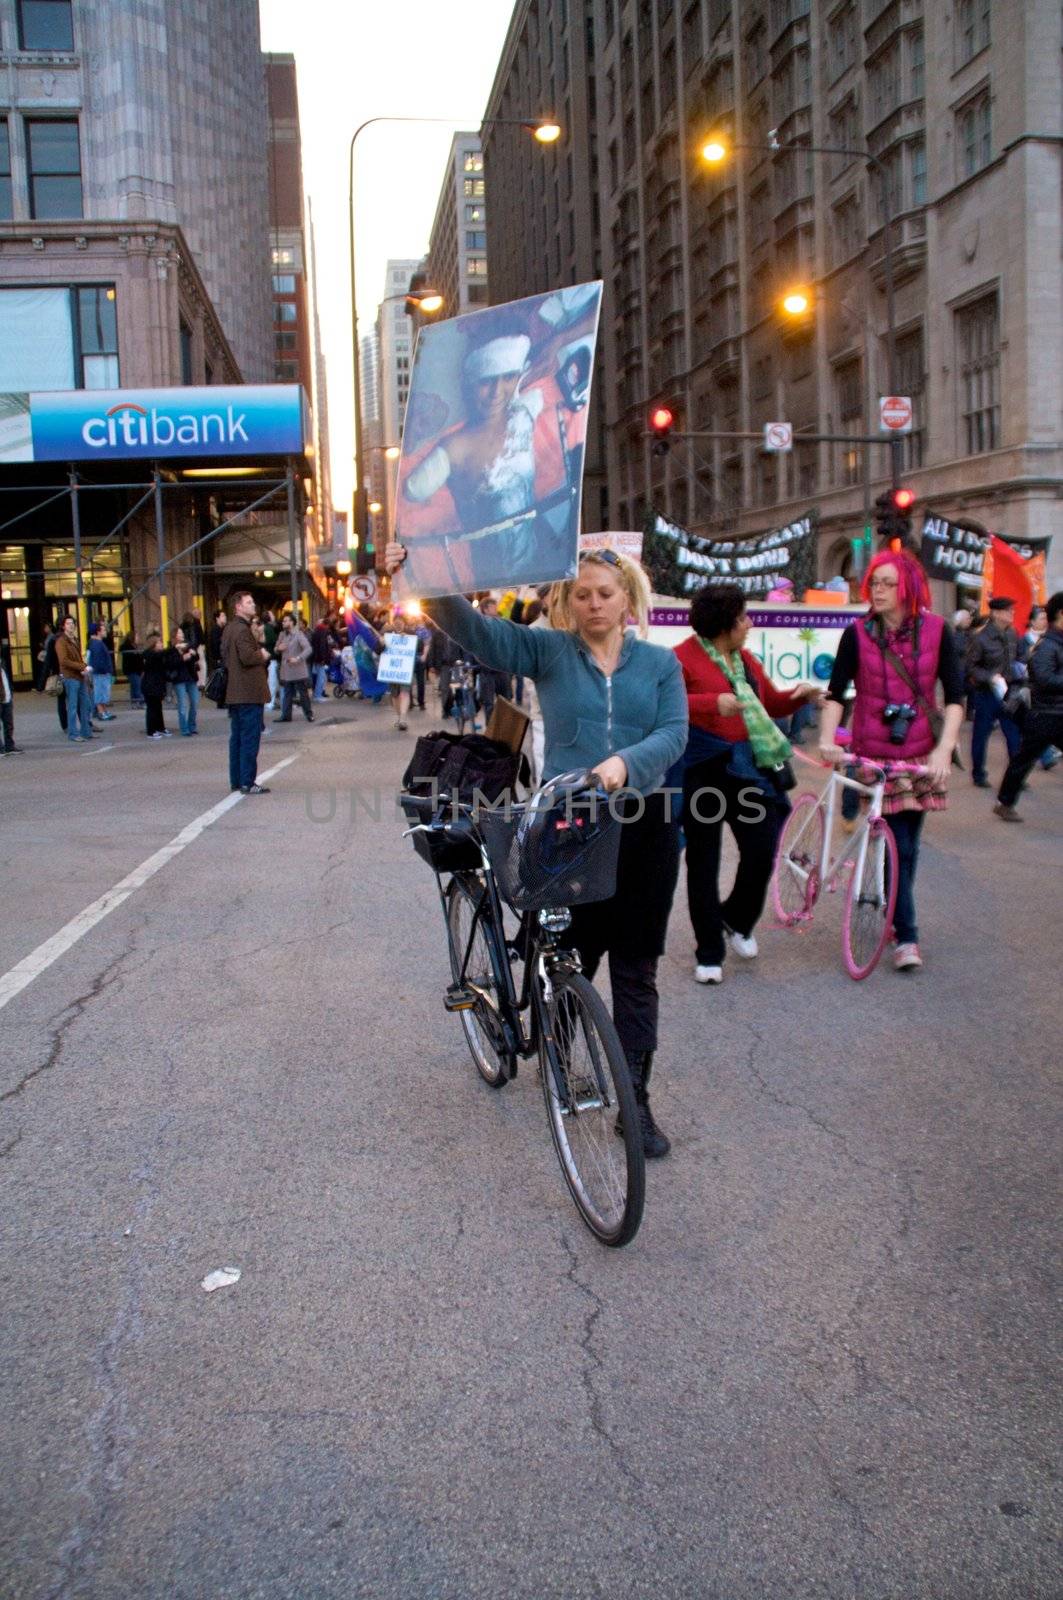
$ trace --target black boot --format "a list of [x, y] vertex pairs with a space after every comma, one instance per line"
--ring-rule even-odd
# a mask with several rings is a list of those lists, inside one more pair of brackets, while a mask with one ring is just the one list
[[[648, 1085], [652, 1070], [653, 1051], [632, 1052], [628, 1056], [628, 1065], [635, 1097], [641, 1131], [644, 1156], [648, 1159], [660, 1158], [666, 1155], [671, 1148], [670, 1141], [655, 1123], [648, 1100]], [[616, 1130], [619, 1135], [623, 1135], [622, 1119], [618, 1117]]]

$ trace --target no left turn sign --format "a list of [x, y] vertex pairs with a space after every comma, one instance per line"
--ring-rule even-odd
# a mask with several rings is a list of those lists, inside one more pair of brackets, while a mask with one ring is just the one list
[[791, 451], [793, 442], [793, 425], [787, 422], [769, 422], [764, 425], [764, 448], [768, 451], [778, 452]]
[[902, 432], [910, 432], [912, 425], [912, 402], [910, 397], [898, 396], [886, 396], [880, 398], [880, 427], [883, 431]]
[[363, 574], [352, 579], [350, 586], [352, 592], [357, 599], [364, 602], [370, 602], [376, 598], [377, 590], [377, 580], [373, 574]]

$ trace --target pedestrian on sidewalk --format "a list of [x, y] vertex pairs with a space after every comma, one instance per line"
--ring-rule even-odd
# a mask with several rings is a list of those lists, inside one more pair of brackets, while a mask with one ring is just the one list
[[114, 720], [114, 714], [110, 707], [114, 670], [114, 662], [106, 640], [103, 622], [97, 621], [89, 626], [88, 664], [92, 673], [92, 690], [96, 717], [103, 721]]
[[5, 756], [22, 752], [22, 747], [17, 745], [14, 738], [14, 704], [9, 669], [10, 659], [6, 642], [0, 649], [0, 729], [2, 729], [2, 749], [0, 753]]
[[178, 668], [177, 651], [167, 647], [159, 629], [152, 629], [148, 632], [143, 660], [142, 689], [146, 709], [145, 732], [148, 737], [159, 740], [173, 736], [165, 726], [163, 707], [168, 690], [172, 687]]
[[62, 632], [56, 642], [56, 657], [58, 670], [62, 678], [67, 712], [67, 736], [71, 742], [89, 741], [93, 736], [91, 718], [93, 709], [89, 681], [89, 670], [81, 650], [75, 619], [69, 616], [64, 620]]
[[967, 681], [972, 693], [973, 724], [971, 745], [972, 781], [976, 787], [990, 788], [986, 762], [988, 742], [994, 726], [999, 724], [1006, 742], [1009, 758], [1015, 758], [1021, 742], [1021, 733], [1016, 719], [1003, 708], [1011, 687], [1019, 680], [1016, 666], [1020, 652], [1020, 641], [1014, 625], [1015, 603], [1011, 598], [993, 597], [989, 603], [989, 620], [971, 640], [966, 659]]
[[[757, 658], [743, 648], [750, 629], [744, 592], [737, 584], [706, 585], [694, 594], [689, 614], [693, 634], [675, 649], [686, 687], [691, 725], [685, 759], [682, 824], [686, 840], [688, 908], [696, 939], [694, 981], [705, 984], [721, 983], [727, 945], [742, 960], [753, 960], [759, 952], [754, 929], [763, 911], [779, 833], [790, 807], [783, 784], [792, 745], [772, 719], [792, 717], [799, 707], [821, 700], [820, 690], [810, 684], [780, 692], [767, 676]], [[718, 884], [724, 821], [730, 829], [739, 850], [739, 867], [729, 896], [721, 903]]]
[[271, 710], [280, 709], [279, 669], [280, 659], [277, 648], [280, 629], [273, 611], [267, 607], [257, 619], [262, 631], [262, 642], [269, 655], [267, 666], [268, 685], [271, 698], [269, 704]]
[[315, 703], [323, 703], [326, 699], [326, 682], [333, 651], [333, 617], [327, 614], [315, 627], [311, 636], [313, 683], [313, 698]]
[[1023, 821], [1015, 809], [1019, 794], [1034, 765], [1051, 746], [1063, 747], [1063, 590], [1050, 596], [1046, 609], [1048, 627], [1028, 660], [1028, 677], [1031, 693], [1031, 705], [1024, 722], [1020, 747], [1010, 761], [1000, 788], [994, 810], [997, 816], [1008, 822]]
[[215, 613], [207, 638], [206, 648], [208, 673], [212, 672], [222, 663], [221, 646], [224, 631], [228, 622], [228, 617], [224, 608], [219, 608]]
[[230, 789], [247, 794], [269, 793], [268, 786], [257, 784], [257, 762], [262, 733], [263, 709], [270, 699], [267, 675], [268, 651], [256, 639], [251, 627], [256, 611], [254, 597], [249, 590], [237, 590], [232, 599], [234, 618], [226, 627], [221, 642], [221, 657], [228, 674], [226, 704], [230, 723], [229, 756]]
[[[884, 551], [873, 557], [863, 581], [862, 594], [871, 606], [867, 617], [846, 627], [840, 640], [821, 717], [819, 756], [833, 765], [854, 762], [857, 782], [872, 782], [881, 767], [862, 771], [858, 758], [888, 765], [882, 814], [894, 837], [898, 855], [898, 883], [894, 918], [895, 948], [894, 967], [898, 972], [916, 972], [923, 964], [918, 944], [914, 889], [921, 833], [926, 813], [945, 809], [953, 753], [963, 717], [963, 679], [950, 628], [930, 610], [930, 589], [921, 563], [909, 551]], [[835, 739], [851, 682], [857, 687], [852, 716], [851, 749], [838, 746]], [[890, 761], [925, 765], [926, 775], [888, 771]], [[937, 683], [942, 685], [945, 707], [939, 732], [935, 727]]]
[[182, 626], [176, 630], [172, 642], [172, 651], [176, 659], [173, 668], [176, 674], [173, 686], [178, 709], [181, 736], [195, 736], [198, 732], [197, 726], [199, 655], [198, 650], [187, 637]]
[[282, 617], [281, 632], [277, 640], [277, 652], [280, 663], [281, 714], [276, 720], [283, 722], [291, 722], [293, 698], [298, 695], [300, 706], [307, 721], [314, 721], [309, 695], [309, 664], [312, 654], [312, 646], [298, 619], [289, 611]]
[[48, 661], [50, 649], [54, 650], [54, 632], [50, 623], [44, 622], [39, 646], [35, 657], [34, 688], [37, 692], [43, 692], [46, 681], [49, 674]]
[[142, 685], [143, 652], [139, 635], [135, 629], [131, 629], [121, 641], [120, 652], [122, 670], [128, 681], [131, 707], [144, 709]]
[[57, 651], [58, 640], [65, 622], [64, 618], [59, 621], [58, 627], [49, 634], [44, 645], [43, 678], [42, 688], [52, 676], [60, 677], [60, 691], [55, 697], [55, 702], [59, 724], [62, 731], [67, 734], [67, 698], [59, 670]]

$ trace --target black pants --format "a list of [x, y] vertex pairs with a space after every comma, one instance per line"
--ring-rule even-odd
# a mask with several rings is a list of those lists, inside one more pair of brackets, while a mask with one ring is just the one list
[[659, 996], [656, 978], [658, 962], [663, 949], [679, 864], [678, 829], [670, 817], [669, 802], [659, 794], [647, 797], [644, 804], [625, 802], [615, 894], [611, 899], [574, 908], [571, 935], [585, 974], [592, 980], [604, 956], [608, 952], [613, 1018], [620, 1041], [628, 1057], [658, 1048]]
[[[688, 768], [684, 782], [683, 825], [686, 837], [688, 907], [696, 941], [696, 960], [699, 965], [722, 966], [725, 953], [724, 927], [744, 936], [750, 935], [762, 913], [773, 866], [775, 850], [785, 812], [747, 779], [737, 778], [726, 772], [728, 756]], [[723, 825], [726, 820], [739, 849], [739, 863], [733, 887], [724, 902], [719, 899], [719, 873]]]
[[1063, 712], [1029, 711], [1024, 721], [1020, 747], [1008, 764], [998, 795], [999, 803], [1010, 807], [1016, 803], [1022, 787], [1037, 760], [1050, 745], [1063, 746]]
[[14, 746], [14, 730], [13, 701], [10, 700], [0, 705], [0, 724], [2, 724], [3, 740], [4, 749], [10, 751]]
[[300, 706], [306, 719], [312, 722], [313, 716], [308, 689], [308, 679], [281, 683], [281, 712], [280, 721], [289, 723], [292, 719], [292, 705], [294, 696], [298, 696]]
[[145, 694], [146, 722], [146, 731], [148, 735], [164, 732], [165, 728], [163, 713], [163, 700], [161, 696]]
[[894, 915], [894, 933], [897, 944], [918, 943], [918, 933], [914, 897], [914, 883], [918, 862], [921, 833], [925, 817], [925, 812], [908, 810], [886, 815], [885, 821], [893, 834], [898, 854], [898, 887]]
[[414, 699], [419, 709], [425, 710], [426, 664], [418, 657], [414, 665]]

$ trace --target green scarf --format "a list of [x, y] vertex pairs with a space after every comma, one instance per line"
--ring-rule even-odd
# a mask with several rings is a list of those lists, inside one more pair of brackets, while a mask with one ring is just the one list
[[712, 643], [699, 636], [699, 642], [706, 653], [726, 677], [739, 704], [740, 713], [745, 723], [756, 767], [767, 770], [775, 770], [792, 755], [792, 745], [770, 717], [748, 681], [739, 650], [734, 651], [729, 662]]

